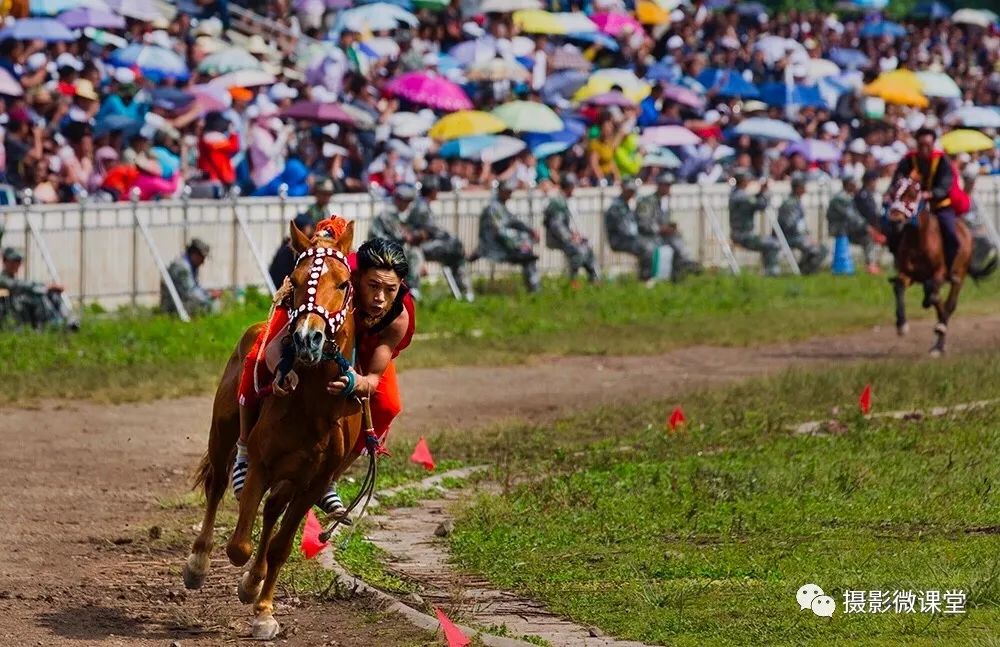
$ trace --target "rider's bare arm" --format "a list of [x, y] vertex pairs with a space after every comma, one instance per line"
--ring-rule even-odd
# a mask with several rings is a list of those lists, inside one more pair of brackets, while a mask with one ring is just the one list
[[[355, 393], [364, 396], [373, 394], [377, 388], [383, 374], [389, 365], [393, 352], [405, 335], [409, 324], [409, 313], [404, 309], [400, 315], [384, 330], [380, 334], [379, 343], [374, 352], [369, 367], [369, 372], [365, 375], [356, 375]], [[340, 394], [346, 387], [348, 382], [346, 378], [341, 377], [329, 384], [328, 391], [333, 394]]]

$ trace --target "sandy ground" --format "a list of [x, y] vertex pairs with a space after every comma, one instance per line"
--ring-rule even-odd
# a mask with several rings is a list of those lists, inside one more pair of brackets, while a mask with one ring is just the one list
[[[160, 504], [187, 490], [188, 476], [205, 448], [211, 405], [209, 397], [110, 406], [84, 402], [45, 402], [36, 407], [0, 410], [0, 556], [0, 645], [171, 645], [217, 645], [243, 642], [250, 614], [233, 596], [238, 571], [226, 565], [218, 546], [211, 578], [203, 591], [184, 592], [179, 573], [185, 551], [145, 539], [153, 524], [176, 532], [179, 515]], [[401, 376], [405, 412], [394, 428], [395, 434], [416, 434], [451, 427], [475, 428], [513, 418], [538, 420], [622, 399], [622, 387], [629, 384], [635, 398], [665, 398], [691, 388], [766, 374], [794, 365], [924, 356], [931, 343], [930, 322], [917, 322], [908, 338], [897, 338], [890, 328], [795, 343], [731, 349], [695, 347], [655, 357], [608, 357], [540, 358], [526, 365], [497, 368], [464, 367], [405, 371]], [[288, 630], [278, 641], [294, 645], [417, 645], [431, 638], [396, 619], [374, 615], [358, 602], [313, 603], [285, 596], [279, 600], [278, 616]], [[1000, 316], [955, 320], [949, 335], [950, 352], [956, 354], [1000, 347]]]

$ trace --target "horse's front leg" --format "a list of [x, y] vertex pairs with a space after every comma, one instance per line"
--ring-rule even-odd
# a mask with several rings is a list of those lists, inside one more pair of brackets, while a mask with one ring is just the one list
[[908, 323], [906, 318], [905, 297], [905, 292], [909, 284], [909, 279], [903, 275], [899, 275], [893, 281], [893, 289], [895, 297], [896, 313], [896, 326], [898, 335], [903, 336], [907, 334], [909, 329]]
[[275, 524], [291, 498], [292, 484], [288, 481], [283, 481], [271, 488], [270, 493], [264, 505], [262, 526], [257, 550], [250, 568], [242, 576], [238, 586], [238, 597], [243, 604], [253, 604], [258, 598], [262, 584], [267, 572], [267, 564], [266, 557], [273, 532]]
[[957, 306], [957, 301], [963, 282], [960, 278], [950, 282], [948, 297], [943, 303], [939, 300], [935, 305], [938, 317], [938, 322], [935, 326], [934, 331], [936, 336], [936, 340], [930, 351], [931, 357], [939, 357], [945, 353], [945, 340], [949, 321]]

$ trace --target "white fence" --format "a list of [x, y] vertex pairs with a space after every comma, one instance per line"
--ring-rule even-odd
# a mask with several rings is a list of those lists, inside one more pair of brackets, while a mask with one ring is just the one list
[[[38, 205], [0, 208], [0, 222], [6, 231], [2, 242], [25, 250], [25, 271], [29, 278], [47, 282], [57, 278], [66, 286], [68, 295], [75, 303], [100, 303], [108, 308], [126, 304], [150, 304], [158, 300], [160, 275], [139, 223], [145, 224], [151, 240], [166, 263], [178, 255], [191, 237], [200, 237], [213, 247], [200, 279], [205, 286], [227, 288], [265, 284], [260, 267], [252, 252], [251, 238], [267, 265], [284, 236], [290, 219], [310, 204], [310, 199], [243, 198], [238, 200], [200, 200], [135, 203]], [[707, 218], [713, 214], [728, 238], [728, 184], [706, 186], [680, 185], [674, 186], [670, 209], [692, 252], [707, 266], [722, 266], [726, 263], [719, 243]], [[577, 190], [574, 199], [578, 225], [595, 245], [602, 268], [608, 274], [635, 271], [633, 258], [611, 252], [605, 242], [602, 213], [617, 194], [616, 188]], [[478, 216], [491, 197], [488, 191], [443, 194], [433, 206], [440, 225], [459, 236], [469, 252], [477, 246]], [[345, 217], [356, 220], [356, 245], [366, 238], [371, 217], [384, 207], [381, 202], [365, 194], [336, 195], [331, 208]], [[822, 242], [828, 242], [824, 214], [829, 198], [840, 188], [835, 184], [812, 184], [803, 199], [812, 233]], [[974, 196], [982, 216], [1000, 228], [1000, 177], [980, 178]], [[509, 203], [510, 209], [541, 230], [542, 212], [547, 196], [538, 191], [516, 193]], [[539, 246], [542, 270], [549, 274], [565, 271], [562, 253], [545, 248], [544, 241]], [[771, 209], [776, 209], [789, 190], [787, 185], [772, 185]], [[741, 265], [757, 266], [760, 256], [736, 249], [736, 258]], [[493, 269], [483, 260], [473, 265], [474, 274], [505, 271], [503, 265]], [[759, 223], [763, 234], [770, 228], [765, 222]], [[245, 230], [235, 216], [238, 212], [246, 225]], [[54, 277], [44, 252], [50, 256]]]

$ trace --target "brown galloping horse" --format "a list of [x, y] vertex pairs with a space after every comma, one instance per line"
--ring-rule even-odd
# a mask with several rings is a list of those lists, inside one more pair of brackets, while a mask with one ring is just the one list
[[[947, 325], [956, 308], [960, 291], [967, 275], [979, 278], [969, 270], [972, 254], [972, 236], [966, 224], [959, 219], [956, 225], [958, 245], [950, 276], [946, 267], [942, 234], [937, 218], [930, 213], [928, 205], [920, 200], [921, 184], [912, 178], [901, 178], [890, 190], [889, 219], [890, 223], [889, 244], [895, 251], [895, 265], [899, 275], [891, 279], [895, 293], [897, 333], [902, 336], [908, 332], [905, 308], [905, 291], [911, 284], [918, 283], [924, 286], [923, 308], [935, 307], [938, 321], [934, 328], [936, 340], [929, 353], [936, 358], [944, 353]], [[947, 299], [942, 303], [940, 288], [946, 281], [950, 283]], [[916, 227], [909, 223], [916, 217]]]
[[[248, 440], [249, 468], [239, 503], [239, 520], [227, 546], [228, 557], [235, 566], [243, 566], [251, 557], [250, 536], [264, 493], [270, 493], [264, 506], [262, 529], [254, 560], [239, 582], [239, 600], [254, 604], [253, 638], [269, 640], [281, 630], [273, 615], [273, 595], [278, 573], [290, 553], [296, 531], [310, 507], [319, 499], [332, 478], [338, 477], [359, 455], [355, 451], [361, 432], [361, 407], [353, 398], [330, 396], [325, 387], [340, 375], [341, 367], [323, 359], [338, 350], [341, 358], [352, 356], [355, 336], [350, 275], [347, 259], [353, 240], [353, 221], [338, 240], [319, 237], [311, 241], [292, 223], [291, 244], [299, 259], [290, 279], [294, 289], [290, 325], [299, 385], [285, 397], [267, 397], [261, 402], [259, 416]], [[198, 470], [197, 483], [204, 486], [207, 503], [203, 523], [183, 571], [186, 588], [200, 588], [208, 571], [216, 513], [227, 486], [239, 433], [238, 386], [244, 358], [264, 324], [256, 324], [246, 331], [229, 360], [215, 396], [208, 450]], [[273, 532], [281, 515], [280, 529]]]

